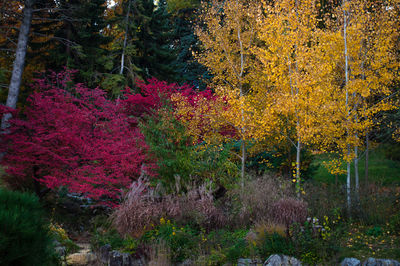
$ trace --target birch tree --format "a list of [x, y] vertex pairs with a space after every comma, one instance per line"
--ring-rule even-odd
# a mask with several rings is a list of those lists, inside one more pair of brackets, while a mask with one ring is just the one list
[[241, 168], [242, 188], [244, 183], [246, 155], [246, 142], [252, 135], [251, 124], [253, 112], [250, 110], [253, 106], [250, 102], [252, 90], [254, 86], [255, 64], [255, 60], [251, 53], [251, 49], [254, 45], [255, 35], [255, 21], [258, 15], [258, 6], [255, 1], [250, 1], [246, 2], [237, 0], [232, 0], [222, 1], [214, 0], [208, 4], [203, 2], [203, 12], [200, 18], [200, 24], [196, 29], [196, 33], [204, 48], [203, 52], [197, 55], [198, 61], [207, 67], [214, 77], [212, 84], [216, 89], [218, 95], [229, 100], [230, 110], [222, 113], [220, 119], [224, 120], [236, 128], [241, 144], [239, 157], [241, 162]]
[[265, 80], [266, 87], [259, 89], [273, 88], [276, 100], [276, 111], [287, 121], [286, 126], [294, 128], [294, 132], [291, 136], [281, 129], [281, 134], [290, 141], [296, 149], [296, 159], [294, 180], [299, 198], [301, 181], [300, 172], [301, 160], [300, 156], [302, 147], [308, 143], [315, 142], [312, 138], [317, 128], [315, 114], [317, 110], [315, 107], [323, 105], [324, 96], [311, 75], [313, 70], [312, 59], [316, 49], [317, 25], [317, 17], [316, 8], [313, 1], [283, 0], [273, 2], [263, 1], [263, 7], [265, 11], [265, 16], [259, 22], [258, 28], [259, 38], [265, 45], [258, 50], [259, 57], [263, 65], [262, 73]]
[[328, 23], [328, 27], [321, 38], [320, 43], [321, 48], [318, 55], [321, 68], [326, 70], [316, 74], [322, 78], [322, 74], [326, 76], [325, 87], [331, 93], [330, 101], [336, 112], [332, 110], [331, 119], [327, 121], [325, 135], [326, 142], [334, 143], [341, 152], [346, 165], [346, 191], [347, 205], [349, 216], [352, 206], [352, 194], [351, 162], [354, 161], [355, 171], [354, 190], [358, 196], [359, 183], [358, 164], [359, 148], [362, 144], [362, 138], [367, 135], [374, 123], [372, 118], [381, 111], [386, 111], [395, 108], [391, 101], [392, 92], [391, 88], [394, 81], [398, 78], [396, 74], [399, 68], [399, 61], [396, 55], [399, 35], [398, 17], [395, 8], [389, 9], [383, 3], [360, 0], [345, 1], [345, 0]]
[[[6, 106], [15, 109], [18, 99], [19, 92], [21, 84], [22, 76], [24, 67], [29, 35], [33, 12], [33, 8], [36, 0], [25, 0], [25, 4], [24, 8], [22, 21], [20, 26], [17, 47], [14, 60], [12, 73], [10, 82]], [[4, 130], [8, 127], [8, 121], [11, 117], [11, 114], [4, 114], [2, 118], [1, 129]]]

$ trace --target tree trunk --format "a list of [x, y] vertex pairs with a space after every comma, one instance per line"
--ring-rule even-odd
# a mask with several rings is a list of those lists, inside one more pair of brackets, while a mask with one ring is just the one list
[[125, 53], [127, 44], [128, 33], [128, 29], [129, 17], [131, 6], [131, 0], [129, 0], [128, 8], [125, 19], [125, 33], [124, 37], [123, 48], [121, 58], [120, 70], [119, 74], [122, 75], [124, 70]]
[[[25, 61], [26, 54], [30, 28], [32, 19], [33, 11], [33, 7], [35, 0], [25, 0], [25, 5], [23, 13], [23, 19], [20, 26], [18, 41], [17, 46], [15, 59], [14, 60], [12, 74], [10, 82], [8, 95], [6, 103], [6, 106], [15, 109], [17, 103], [21, 82]], [[8, 120], [13, 116], [9, 113], [3, 115], [1, 126], [2, 131], [8, 127]]]
[[365, 185], [368, 185], [369, 166], [369, 134], [367, 131], [366, 136], [366, 143], [365, 160]]
[[300, 164], [301, 146], [300, 137], [298, 137], [297, 145], [296, 150], [296, 183], [297, 197], [300, 198], [301, 194], [300, 187], [301, 189], [300, 170]]
[[359, 175], [358, 164], [359, 160], [358, 155], [358, 146], [355, 146], [354, 150], [355, 154], [354, 162], [355, 178], [355, 190], [356, 194], [358, 194], [359, 188]]
[[354, 149], [355, 156], [354, 160], [355, 180], [355, 204], [358, 206], [355, 208], [359, 209], [359, 175], [358, 164], [359, 160], [358, 155], [358, 146], [355, 146]]
[[[346, 0], [344, 0], [343, 3], [344, 22], [343, 27], [344, 48], [345, 66], [345, 82], [346, 104], [346, 111], [347, 119], [346, 124], [347, 122], [346, 129], [346, 136], [348, 139], [350, 135], [349, 126], [350, 119], [349, 96], [348, 88], [349, 78], [349, 66], [348, 61], [347, 38], [347, 19], [348, 21], [347, 14], [348, 16], [346, 9], [345, 11], [345, 6]], [[346, 186], [347, 198], [347, 210], [349, 217], [351, 214], [351, 175], [350, 170], [351, 172], [350, 161], [350, 144], [348, 144], [347, 147], [347, 182]]]
[[[346, 185], [347, 203], [347, 211], [350, 218], [351, 212], [351, 175], [350, 170], [351, 172], [351, 165], [349, 160], [347, 163], [347, 180]], [[348, 147], [348, 151], [347, 155], [350, 156], [350, 147]]]
[[[242, 123], [241, 128], [241, 141], [242, 139], [241, 148], [241, 176], [242, 182], [241, 180], [242, 194], [244, 191], [245, 168], [246, 157], [245, 134], [245, 128], [244, 124], [245, 120], [244, 113], [244, 108], [242, 100], [241, 103], [241, 119]], [[242, 79], [244, 72], [244, 64], [245, 66], [244, 56], [243, 45], [241, 37], [241, 30], [240, 25], [237, 30], [237, 34], [240, 47], [240, 72], [238, 75], [239, 83], [240, 95], [240, 99], [243, 100], [244, 94], [243, 88]], [[235, 2], [238, 3], [238, 1]]]
[[242, 193], [244, 188], [245, 172], [245, 162], [246, 158], [245, 143], [243, 139], [242, 138], [241, 149], [241, 154], [242, 152], [241, 159], [241, 181]]

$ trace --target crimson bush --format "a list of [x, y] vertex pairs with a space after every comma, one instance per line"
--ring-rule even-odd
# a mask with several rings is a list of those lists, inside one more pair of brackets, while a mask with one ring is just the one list
[[[72, 84], [73, 71], [67, 70], [61, 73], [51, 73], [44, 78], [35, 80], [33, 85], [35, 92], [28, 98], [28, 106], [21, 116], [18, 116], [10, 121], [11, 126], [6, 134], [2, 135], [1, 150], [6, 153], [2, 163], [6, 166], [6, 171], [10, 177], [8, 181], [10, 185], [21, 189], [32, 183], [40, 183], [51, 189], [66, 186], [70, 192], [82, 193], [89, 198], [110, 203], [115, 202], [120, 198], [121, 189], [126, 188], [139, 176], [141, 167], [146, 161], [145, 151], [147, 147], [143, 137], [138, 128], [132, 127], [128, 121], [128, 115], [121, 111], [121, 106], [106, 99], [105, 92], [99, 89], [90, 89], [81, 84]], [[151, 164], [146, 163], [146, 167], [150, 168]], [[8, 110], [2, 108], [3, 113]]]

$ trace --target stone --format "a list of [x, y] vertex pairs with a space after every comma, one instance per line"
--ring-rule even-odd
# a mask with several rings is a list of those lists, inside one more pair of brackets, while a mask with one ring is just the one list
[[93, 265], [96, 261], [97, 257], [92, 253], [90, 252], [88, 253], [77, 253], [71, 254], [67, 256], [67, 264], [70, 265], [76, 266]]
[[90, 249], [90, 244], [83, 243], [79, 243], [78, 245], [81, 249], [80, 248], [79, 252], [68, 255], [66, 260], [68, 265], [80, 266], [87, 265], [93, 265], [97, 261], [97, 257]]
[[382, 259], [368, 258], [367, 260], [363, 262], [362, 266], [400, 266], [400, 264], [398, 261], [389, 259]]
[[122, 254], [120, 252], [116, 251], [111, 251], [113, 252], [110, 252], [109, 264], [107, 265], [112, 266], [121, 266], [123, 265], [123, 261]]
[[98, 256], [100, 260], [103, 264], [107, 264], [109, 263], [111, 248], [112, 247], [108, 244], [105, 245], [101, 247], [100, 248], [98, 252]]
[[139, 260], [133, 260], [129, 253], [122, 253], [114, 250], [110, 252], [109, 262], [108, 266], [130, 266], [134, 265], [136, 266], [143, 265], [141, 261]]
[[345, 258], [341, 263], [340, 265], [343, 266], [361, 266], [361, 262], [358, 259], [354, 258]]
[[300, 266], [302, 265], [300, 261], [293, 257], [291, 257], [284, 255], [279, 255], [276, 254], [272, 255], [265, 261], [263, 265], [266, 266]]
[[240, 258], [238, 261], [237, 266], [253, 266], [262, 265], [262, 261], [258, 259], [250, 259]]

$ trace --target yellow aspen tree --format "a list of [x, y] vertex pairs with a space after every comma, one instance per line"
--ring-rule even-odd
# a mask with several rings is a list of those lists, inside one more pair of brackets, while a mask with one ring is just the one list
[[373, 124], [372, 118], [379, 112], [394, 108], [390, 101], [391, 90], [390, 85], [395, 80], [399, 62], [395, 55], [396, 45], [398, 41], [398, 19], [392, 10], [381, 3], [362, 0], [345, 0], [331, 19], [327, 21], [328, 26], [321, 38], [317, 55], [322, 71], [316, 74], [321, 80], [324, 76], [326, 90], [330, 92], [330, 101], [333, 108], [330, 119], [326, 121], [327, 129], [324, 135], [327, 146], [336, 144], [347, 164], [346, 170], [347, 176], [346, 184], [347, 204], [349, 215], [351, 208], [351, 183], [350, 167], [353, 159], [356, 167], [355, 176], [355, 189], [357, 193], [359, 188], [358, 165], [358, 149], [362, 143], [360, 138], [366, 135]]
[[209, 3], [203, 3], [200, 18], [200, 22], [195, 31], [203, 47], [203, 52], [196, 55], [199, 62], [206, 66], [213, 75], [212, 85], [215, 89], [218, 96], [227, 100], [229, 107], [225, 112], [221, 112], [218, 119], [226, 122], [236, 128], [241, 144], [240, 154], [241, 168], [242, 188], [244, 183], [246, 155], [246, 141], [252, 138], [251, 124], [254, 119], [252, 110], [251, 95], [254, 84], [254, 78], [256, 71], [256, 61], [251, 52], [255, 40], [256, 20], [259, 15], [259, 5], [254, 1], [228, 0], [222, 1], [214, 0]]
[[281, 133], [291, 142], [296, 149], [295, 181], [297, 192], [300, 197], [300, 165], [301, 161], [300, 156], [303, 145], [316, 142], [317, 128], [317, 116], [318, 110], [323, 104], [322, 90], [314, 80], [311, 74], [316, 66], [312, 64], [317, 42], [318, 31], [317, 26], [317, 15], [315, 1], [283, 0], [279, 0], [272, 3], [263, 0], [263, 7], [266, 15], [259, 20], [258, 28], [259, 38], [264, 46], [258, 49], [258, 54], [263, 66], [261, 79], [263, 79], [266, 86], [259, 88], [262, 92], [266, 87], [272, 89], [275, 99], [275, 105], [274, 110], [287, 122], [286, 127], [291, 127], [295, 129], [293, 135], [286, 135], [281, 128]]

